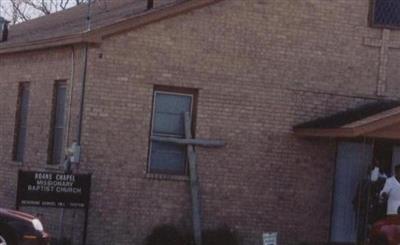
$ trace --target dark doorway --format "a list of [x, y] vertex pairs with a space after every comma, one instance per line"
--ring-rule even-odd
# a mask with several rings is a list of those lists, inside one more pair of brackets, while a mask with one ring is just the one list
[[[369, 228], [372, 224], [386, 215], [386, 204], [379, 203], [379, 194], [385, 182], [384, 176], [391, 177], [394, 166], [400, 164], [400, 146], [397, 141], [374, 139], [363, 140], [350, 142], [344, 141], [338, 143], [336, 165], [335, 186], [333, 202], [333, 209], [331, 229], [331, 241], [336, 242], [345, 242], [354, 243], [365, 241]], [[374, 167], [378, 167], [380, 171], [379, 180], [372, 182], [370, 174]]]
[[393, 153], [394, 143], [389, 141], [381, 140], [375, 140], [374, 145], [374, 149], [373, 158], [376, 162], [380, 170], [386, 174], [389, 177], [392, 173], [392, 164]]

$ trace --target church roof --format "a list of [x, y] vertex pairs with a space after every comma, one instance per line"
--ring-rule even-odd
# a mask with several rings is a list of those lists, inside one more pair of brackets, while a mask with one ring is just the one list
[[[82, 4], [69, 9], [21, 23], [10, 27], [8, 38], [6, 42], [0, 44], [0, 47], [6, 47], [11, 45], [20, 44], [63, 36], [84, 32], [86, 30], [87, 4]], [[95, 29], [115, 22], [125, 17], [136, 15], [145, 11], [145, 0], [119, 0], [117, 1], [99, 1], [93, 3], [91, 18], [92, 26]]]
[[0, 54], [5, 53], [18, 52], [72, 44], [84, 42], [99, 42], [104, 36], [128, 30], [170, 17], [220, 1], [221, 0], [197, 0], [181, 1], [163, 6], [147, 10], [147, 0], [104, 0], [102, 1], [94, 1], [91, 11], [91, 30], [88, 31], [86, 22], [87, 14], [87, 5], [84, 4], [73, 7], [69, 9], [11, 26], [9, 32], [7, 41], [0, 43]]

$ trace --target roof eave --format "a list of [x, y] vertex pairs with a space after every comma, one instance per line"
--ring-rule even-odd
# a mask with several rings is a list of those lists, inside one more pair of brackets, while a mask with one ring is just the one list
[[17, 44], [3, 48], [0, 48], [0, 54], [6, 54], [23, 52], [39, 50], [58, 47], [67, 46], [82, 43], [98, 43], [99, 41], [88, 37], [87, 34], [82, 33], [60, 37], [35, 41], [24, 43]]
[[352, 138], [356, 137], [356, 135], [353, 129], [333, 128], [326, 129], [306, 128], [295, 128], [293, 131], [295, 135], [299, 137], [314, 138]]
[[324, 129], [318, 128], [294, 128], [293, 130], [295, 135], [301, 137], [316, 137], [339, 138], [353, 138], [357, 137], [364, 136], [368, 137], [368, 135], [396, 124], [400, 123], [400, 113], [395, 114], [391, 114], [390, 116], [382, 117], [373, 121], [356, 126], [350, 126], [357, 124], [353, 123], [337, 128], [322, 128]]

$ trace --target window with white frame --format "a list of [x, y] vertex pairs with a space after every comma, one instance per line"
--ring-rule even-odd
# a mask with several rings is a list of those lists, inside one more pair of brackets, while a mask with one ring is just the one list
[[[178, 138], [184, 138], [185, 136], [184, 114], [188, 112], [193, 115], [193, 109], [194, 93], [178, 91], [155, 89], [154, 94], [153, 110], [152, 119], [151, 136], [156, 136]], [[153, 173], [180, 175], [186, 175], [186, 146], [165, 142], [151, 141], [150, 145], [149, 158], [148, 172]]]

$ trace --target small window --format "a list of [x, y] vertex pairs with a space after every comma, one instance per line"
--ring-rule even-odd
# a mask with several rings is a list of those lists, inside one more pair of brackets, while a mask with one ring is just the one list
[[[154, 95], [154, 100], [151, 135], [164, 137], [185, 138], [184, 116], [185, 112], [192, 113], [194, 94], [188, 93], [173, 92], [167, 91], [155, 90]], [[172, 143], [168, 143], [152, 141], [150, 144], [149, 169], [149, 173], [156, 173], [180, 175], [186, 174], [186, 146], [178, 145]]]
[[400, 0], [372, 0], [371, 17], [371, 24], [373, 27], [392, 28], [399, 28], [400, 26]]
[[19, 162], [24, 162], [24, 156], [26, 143], [27, 129], [28, 110], [29, 104], [29, 82], [24, 82], [19, 84], [17, 104], [16, 117], [15, 124], [14, 143], [13, 156], [13, 160]]
[[67, 87], [65, 81], [57, 81], [54, 86], [52, 111], [50, 132], [49, 145], [49, 149], [48, 164], [54, 165], [62, 163], [64, 136], [65, 125], [66, 117], [65, 113], [66, 107]]

